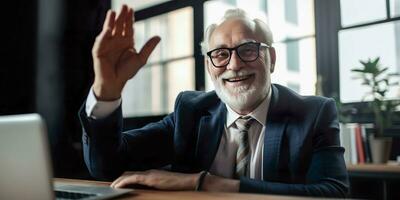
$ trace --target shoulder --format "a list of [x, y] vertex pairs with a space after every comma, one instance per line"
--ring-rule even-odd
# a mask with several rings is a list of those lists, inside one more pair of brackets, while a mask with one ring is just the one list
[[221, 102], [217, 95], [216, 95], [215, 91], [206, 92], [202, 91], [184, 91], [179, 94], [176, 100], [175, 104], [175, 108], [184, 106], [190, 109], [206, 109], [213, 106], [217, 105]]
[[277, 88], [272, 90], [277, 91], [279, 98], [279, 100], [287, 100], [298, 103], [303, 104], [313, 104], [317, 103], [318, 104], [323, 103], [329, 101], [334, 101], [332, 100], [334, 99], [321, 96], [309, 95], [301, 95], [294, 91], [284, 86], [277, 84], [273, 84], [273, 87]]
[[277, 84], [273, 84], [273, 97], [275, 100], [277, 107], [289, 112], [293, 114], [301, 114], [301, 115], [313, 113], [317, 113], [326, 106], [330, 107], [331, 109], [335, 109], [335, 101], [331, 98], [321, 96], [307, 95], [301, 95], [290, 89], [286, 87]]

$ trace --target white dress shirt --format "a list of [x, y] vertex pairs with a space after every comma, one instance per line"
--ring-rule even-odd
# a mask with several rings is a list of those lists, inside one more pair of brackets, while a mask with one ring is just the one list
[[[233, 178], [234, 176], [236, 161], [236, 153], [238, 146], [238, 140], [237, 136], [238, 130], [234, 122], [241, 116], [234, 111], [227, 105], [227, 116], [224, 130], [216, 156], [210, 169], [210, 173], [227, 178]], [[263, 162], [263, 157], [264, 139], [267, 115], [271, 97], [271, 89], [270, 92], [258, 107], [248, 115], [256, 120], [251, 126], [248, 132], [249, 138], [250, 154], [251, 152], [249, 173], [250, 177], [257, 180], [262, 180], [263, 174], [262, 170]], [[97, 100], [92, 89], [91, 88], [86, 103], [86, 115], [94, 119], [99, 119], [105, 117], [115, 111], [121, 103], [121, 98], [114, 101], [101, 101]]]
[[[227, 115], [225, 127], [216, 156], [210, 169], [210, 173], [228, 178], [233, 178], [235, 173], [236, 159], [236, 154], [238, 147], [238, 134], [239, 130], [236, 128], [235, 121], [241, 116], [234, 111], [227, 105]], [[248, 115], [255, 119], [256, 121], [252, 123], [248, 132], [248, 136], [250, 149], [250, 162], [249, 173], [251, 179], [262, 180], [263, 174], [262, 170], [263, 162], [263, 157], [264, 139], [267, 115], [271, 96], [271, 91], [257, 108]]]

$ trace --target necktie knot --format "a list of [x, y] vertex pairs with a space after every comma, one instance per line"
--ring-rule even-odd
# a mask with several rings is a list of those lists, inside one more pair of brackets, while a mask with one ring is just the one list
[[254, 120], [255, 119], [250, 116], [241, 116], [243, 117], [239, 117], [236, 121], [236, 124], [237, 128], [241, 131], [247, 131], [249, 130], [251, 125], [254, 121]]

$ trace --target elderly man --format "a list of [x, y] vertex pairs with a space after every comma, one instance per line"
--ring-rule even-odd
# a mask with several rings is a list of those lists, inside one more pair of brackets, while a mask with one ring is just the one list
[[[112, 187], [125, 187], [138, 184], [165, 190], [194, 190], [236, 192], [248, 192], [293, 195], [344, 197], [348, 190], [348, 179], [343, 157], [344, 150], [339, 143], [339, 129], [334, 101], [323, 97], [301, 96], [282, 86], [271, 83], [270, 76], [274, 71], [275, 63], [275, 51], [272, 46], [272, 35], [267, 25], [259, 20], [252, 20], [240, 9], [228, 10], [220, 23], [211, 25], [206, 31], [205, 40], [202, 45], [208, 72], [215, 86], [215, 92], [207, 92], [192, 91], [180, 93], [176, 99], [175, 110], [162, 120], [139, 129], [122, 132], [121, 92], [125, 84], [146, 63], [147, 59], [160, 40], [159, 36], [151, 38], [138, 53], [134, 47], [133, 19], [133, 10], [124, 5], [118, 15], [112, 11], [108, 12], [104, 23], [103, 30], [97, 38], [93, 48], [95, 79], [87, 100], [79, 113], [84, 130], [83, 137], [85, 161], [91, 174], [98, 179], [117, 179], [112, 183]], [[159, 169], [167, 165], [171, 167], [169, 171]]]

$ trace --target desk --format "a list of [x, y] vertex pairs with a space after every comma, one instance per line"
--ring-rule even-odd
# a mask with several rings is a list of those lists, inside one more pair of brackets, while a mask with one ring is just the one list
[[374, 178], [375, 177], [383, 178], [388, 179], [400, 179], [400, 165], [392, 163], [390, 164], [365, 164], [351, 165], [347, 165], [347, 169], [350, 175], [354, 177], [359, 176], [366, 177], [366, 176]]
[[369, 164], [347, 165], [347, 169], [349, 174], [351, 185], [351, 192], [352, 198], [356, 198], [383, 199], [383, 200], [390, 199], [397, 199], [400, 195], [399, 189], [397, 188], [400, 183], [400, 166], [396, 163], [392, 162], [387, 164]]
[[[128, 194], [116, 199], [121, 200], [175, 200], [179, 199], [192, 200], [246, 200], [309, 200], [311, 197], [296, 197], [292, 196], [270, 195], [249, 194], [237, 193], [228, 193], [206, 192], [184, 191], [167, 191], [151, 190], [135, 189], [134, 191]], [[104, 185], [108, 186], [111, 182], [103, 182], [82, 180], [70, 179], [62, 179], [56, 178], [55, 181], [59, 183], [78, 184], [91, 184], [104, 186]], [[319, 198], [312, 198], [313, 200], [317, 200]]]

